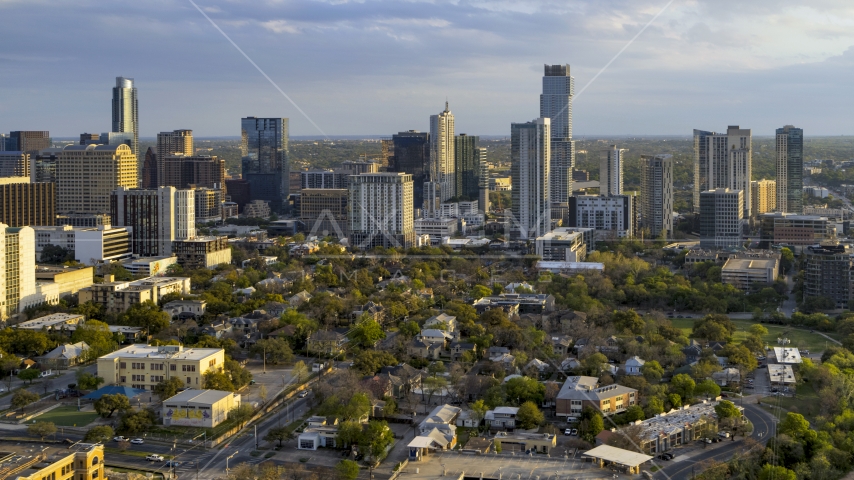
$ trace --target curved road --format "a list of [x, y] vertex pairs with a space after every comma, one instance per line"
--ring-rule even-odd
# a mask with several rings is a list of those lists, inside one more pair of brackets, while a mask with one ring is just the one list
[[[691, 455], [679, 461], [680, 455], [676, 457], [675, 462], [665, 462], [655, 459], [655, 465], [663, 468], [654, 474], [654, 478], [658, 480], [674, 480], [691, 478], [692, 470], [697, 464], [709, 460], [726, 461], [737, 453], [743, 453], [744, 440], [725, 441], [716, 448], [705, 450], [700, 450], [700, 453]], [[744, 408], [744, 414], [753, 425], [754, 429], [750, 437], [764, 446], [772, 436], [775, 424], [772, 415], [763, 410], [757, 404], [746, 404]], [[699, 469], [694, 473], [700, 473]], [[678, 450], [671, 453], [676, 454]]]

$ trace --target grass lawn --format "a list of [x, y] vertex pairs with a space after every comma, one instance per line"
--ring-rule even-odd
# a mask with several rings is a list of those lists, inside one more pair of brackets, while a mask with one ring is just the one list
[[94, 412], [78, 412], [76, 406], [63, 406], [54, 409], [33, 419], [39, 421], [51, 422], [58, 426], [77, 426], [79, 427], [87, 425], [98, 418], [98, 414]]
[[[798, 329], [787, 326], [763, 324], [770, 333], [762, 338], [767, 345], [772, 347], [777, 346], [777, 338], [787, 338], [791, 340], [790, 346], [809, 350], [812, 352], [820, 352], [824, 351], [826, 345], [835, 345], [824, 337], [816, 333], [811, 333], [807, 330]], [[734, 340], [737, 344], [743, 341], [748, 337], [747, 329], [756, 322], [752, 320], [740, 320], [736, 319], [731, 321], [736, 325], [737, 330], [734, 336]], [[688, 336], [690, 335], [695, 319], [685, 318], [675, 318], [671, 320], [673, 326], [682, 330]]]
[[[822, 409], [819, 397], [809, 383], [804, 383], [797, 386], [795, 398], [779, 396], [779, 403], [781, 408], [786, 411], [800, 414], [809, 419], [814, 418], [822, 413]], [[777, 405], [777, 396], [769, 396], [762, 399], [763, 405]]]

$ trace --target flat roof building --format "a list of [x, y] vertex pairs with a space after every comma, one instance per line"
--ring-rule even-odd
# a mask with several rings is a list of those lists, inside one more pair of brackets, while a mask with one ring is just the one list
[[212, 428], [226, 420], [230, 410], [239, 406], [241, 402], [241, 395], [230, 392], [217, 390], [207, 390], [189, 389], [167, 399], [162, 402], [162, 417], [166, 426], [172, 425], [189, 426]]
[[190, 294], [190, 278], [180, 277], [151, 277], [134, 281], [113, 281], [113, 275], [106, 275], [103, 283], [93, 285], [79, 291], [79, 303], [85, 303], [90, 301], [104, 306], [107, 313], [121, 313], [127, 310], [131, 305], [148, 301], [158, 303], [162, 297], [170, 293]]
[[776, 252], [757, 252], [733, 255], [728, 259], [722, 268], [721, 279], [722, 283], [729, 284], [746, 291], [754, 284], [773, 284], [779, 274], [780, 264], [780, 254]]
[[777, 364], [799, 364], [803, 362], [798, 348], [790, 347], [774, 347], [774, 357]]
[[769, 364], [767, 367], [769, 382], [772, 386], [794, 386], [796, 383], [796, 379], [793, 368], [790, 364]]
[[14, 328], [19, 329], [46, 331], [62, 330], [64, 326], [77, 325], [85, 322], [84, 316], [79, 314], [59, 313], [49, 315], [30, 320], [14, 325]]
[[105, 385], [116, 385], [148, 390], [153, 390], [154, 386], [164, 380], [174, 377], [179, 378], [186, 387], [201, 388], [204, 374], [209, 370], [222, 371], [224, 363], [224, 350], [216, 348], [190, 348], [186, 349], [182, 346], [171, 345], [163, 346], [153, 346], [134, 344], [101, 357], [97, 360], [97, 375], [105, 379]]

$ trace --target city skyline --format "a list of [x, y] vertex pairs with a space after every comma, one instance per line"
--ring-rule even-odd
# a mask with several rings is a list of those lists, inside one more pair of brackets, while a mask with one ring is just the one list
[[[849, 133], [851, 101], [845, 89], [852, 75], [854, 36], [834, 19], [849, 16], [853, 6], [822, 4], [821, 8], [756, 2], [739, 14], [704, 2], [674, 3], [662, 12], [663, 2], [577, 3], [559, 7], [534, 2], [506, 5], [396, 3], [336, 4], [317, 3], [246, 6], [214, 2], [198, 4], [327, 135], [381, 135], [411, 129], [428, 130], [426, 119], [446, 97], [456, 106], [457, 130], [474, 135], [508, 135], [506, 126], [519, 118], [534, 118], [542, 63], [571, 63], [579, 90], [590, 84], [574, 102], [575, 138], [587, 135], [686, 135], [692, 125], [746, 124], [759, 134], [771, 135], [779, 125], [796, 124], [815, 136]], [[1, 35], [20, 48], [5, 56], [0, 91], [0, 132], [14, 129], [49, 130], [57, 137], [74, 137], [82, 131], [109, 131], [109, 88], [116, 76], [134, 77], [140, 99], [139, 124], [141, 138], [177, 128], [193, 128], [199, 137], [236, 135], [231, 118], [250, 115], [292, 118], [294, 136], [323, 135], [284, 98], [188, 3], [123, 6], [78, 5], [73, 9], [39, 3], [3, 2], [0, 9], [10, 26]], [[94, 50], [141, 59], [135, 66], [84, 61], [81, 52]], [[181, 70], [163, 53], [179, 46], [194, 53], [181, 57]], [[28, 42], [13, 42], [38, 25], [45, 34]], [[792, 102], [776, 102], [780, 94], [795, 88], [802, 94]], [[629, 46], [629, 42], [659, 11], [661, 15]], [[74, 82], [60, 81], [50, 72], [66, 71]], [[64, 17], [62, 30], [43, 24]], [[625, 50], [599, 77], [595, 76], [625, 46]], [[755, 21], [772, 14], [776, 22]], [[452, 61], [463, 54], [467, 62]]]

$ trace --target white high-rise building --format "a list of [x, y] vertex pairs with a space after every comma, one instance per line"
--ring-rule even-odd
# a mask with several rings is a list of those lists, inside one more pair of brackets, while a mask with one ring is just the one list
[[618, 149], [616, 145], [611, 145], [609, 149], [603, 150], [600, 155], [600, 195], [622, 195], [623, 189], [623, 172], [622, 159], [625, 149]]
[[641, 155], [641, 163], [640, 222], [642, 227], [649, 229], [650, 235], [657, 237], [663, 233], [667, 238], [671, 238], [673, 227], [673, 170], [672, 155]]
[[540, 98], [540, 117], [549, 118], [551, 123], [550, 197], [552, 203], [565, 203], [573, 190], [572, 171], [575, 165], [575, 143], [572, 139], [572, 104], [574, 92], [574, 78], [570, 74], [570, 65], [544, 65], [544, 71], [542, 91]]
[[348, 218], [351, 234], [350, 243], [352, 247], [365, 250], [380, 246], [388, 248], [409, 248], [414, 246], [415, 240], [413, 213], [413, 188], [412, 175], [401, 172], [383, 172], [381, 173], [366, 173], [350, 177], [348, 205], [349, 213]]
[[131, 227], [131, 247], [134, 254], [146, 257], [168, 256], [172, 254], [172, 242], [178, 240], [188, 240], [195, 237], [195, 193], [193, 189], [177, 189], [172, 186], [155, 189], [134, 189], [118, 188], [111, 194], [111, 215], [114, 227]]
[[5, 321], [12, 316], [22, 312], [24, 308], [41, 303], [35, 299], [38, 295], [35, 275], [35, 234], [33, 229], [29, 227], [10, 227], [0, 222], [0, 320]]
[[455, 136], [454, 115], [449, 111], [448, 102], [446, 102], [445, 109], [441, 114], [430, 116], [430, 181], [440, 182], [440, 201], [445, 201], [457, 195], [456, 186]]
[[551, 231], [550, 184], [550, 145], [550, 119], [541, 117], [530, 122], [511, 124], [511, 158], [512, 198], [512, 216], [510, 220], [511, 238], [515, 240], [533, 240]]
[[700, 212], [700, 193], [707, 191], [722, 188], [733, 190], [743, 190], [744, 218], [749, 218], [751, 214], [751, 205], [750, 184], [752, 172], [752, 156], [751, 152], [752, 136], [750, 129], [742, 129], [737, 126], [728, 126], [726, 133], [718, 133], [698, 130], [694, 130], [694, 212]]

